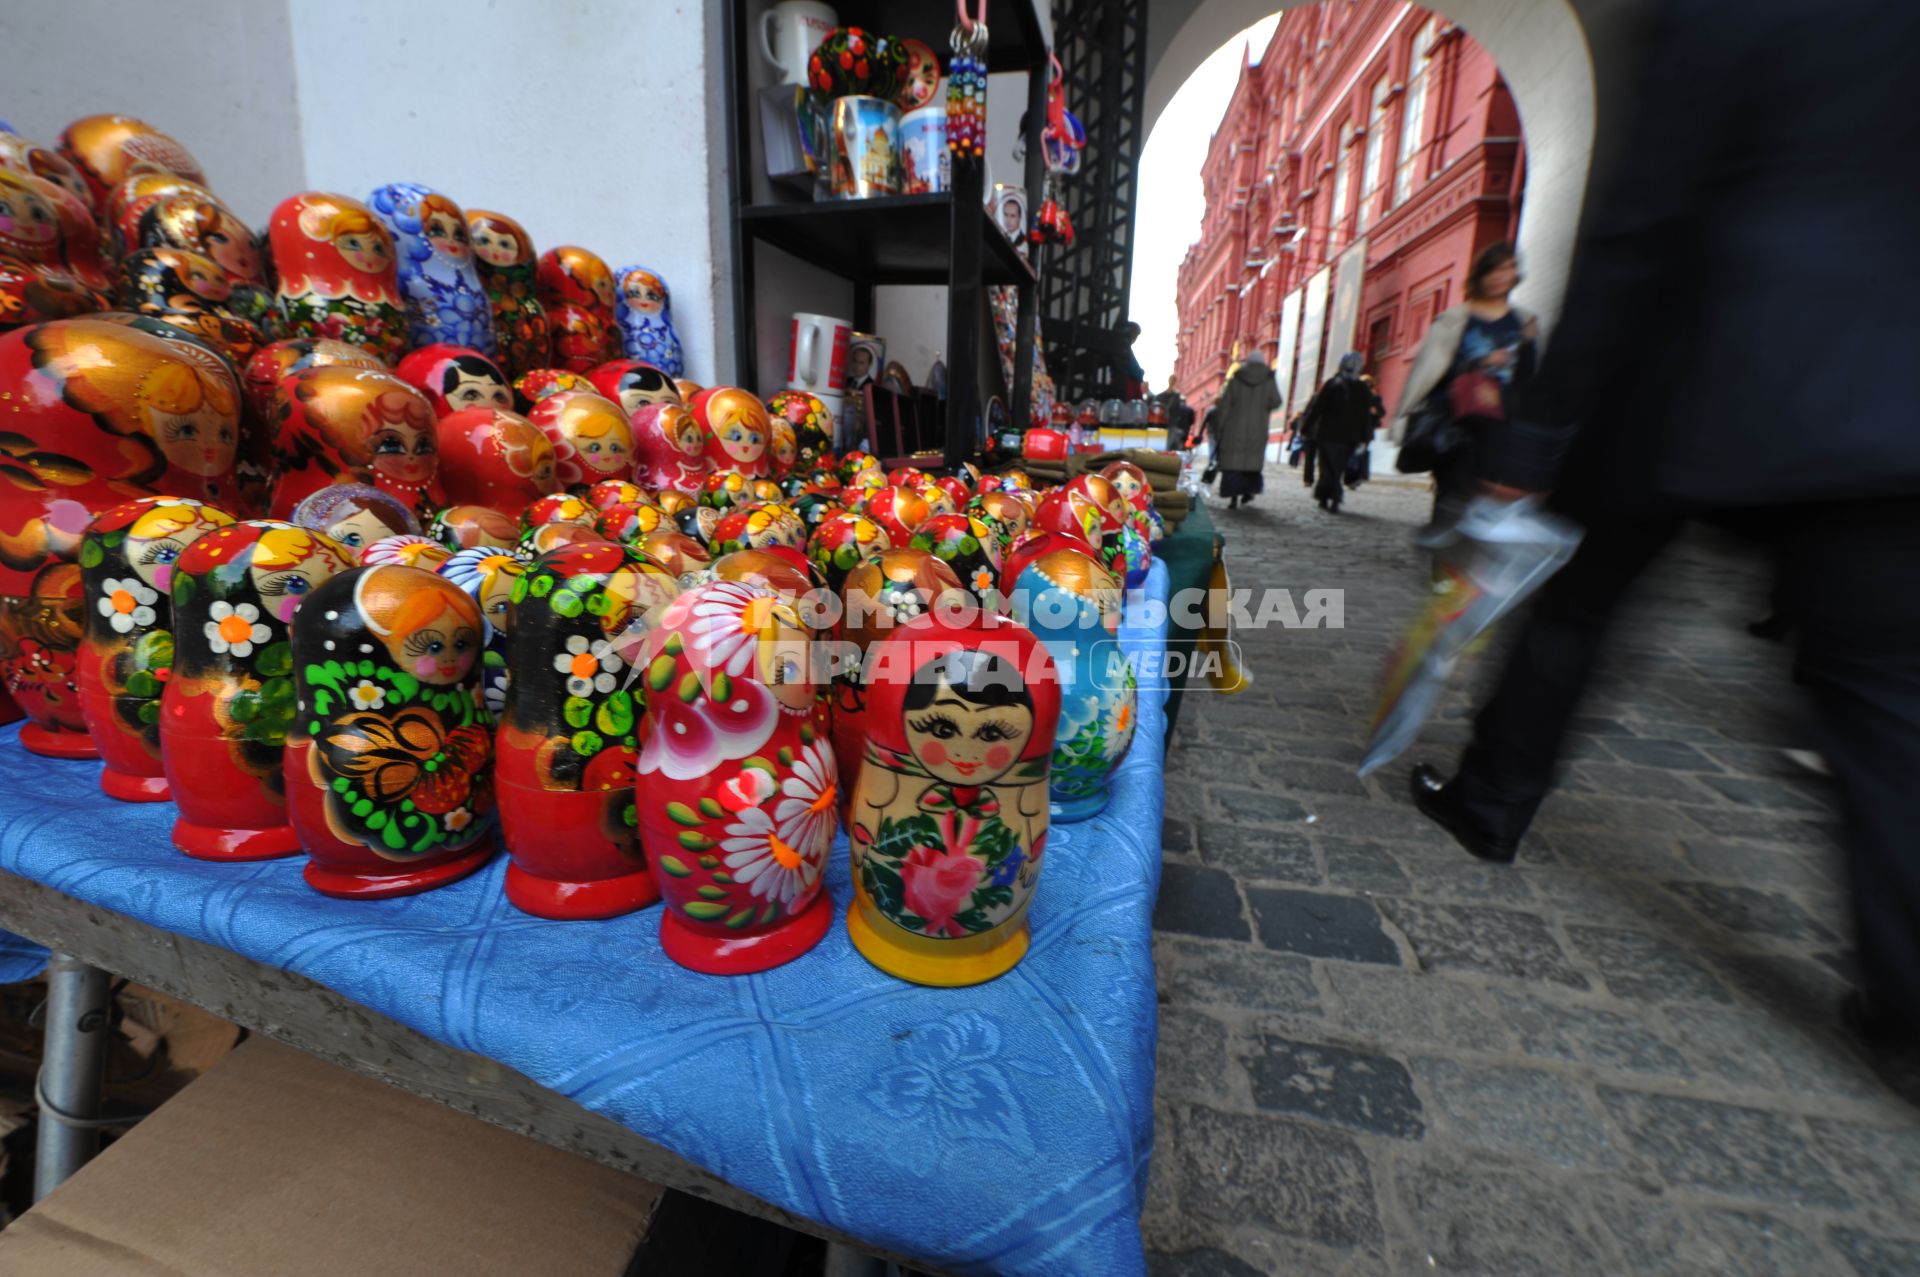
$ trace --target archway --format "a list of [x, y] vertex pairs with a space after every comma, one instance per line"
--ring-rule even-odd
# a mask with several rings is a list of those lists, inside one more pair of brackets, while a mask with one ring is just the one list
[[[1559, 313], [1593, 151], [1595, 114], [1595, 77], [1584, 27], [1568, 0], [1423, 0], [1423, 6], [1459, 24], [1494, 57], [1511, 90], [1528, 144], [1524, 199], [1516, 245], [1527, 265], [1527, 276], [1515, 299], [1550, 322]], [[1155, 0], [1149, 27], [1143, 137], [1147, 137], [1174, 93], [1213, 51], [1265, 16], [1312, 0]]]

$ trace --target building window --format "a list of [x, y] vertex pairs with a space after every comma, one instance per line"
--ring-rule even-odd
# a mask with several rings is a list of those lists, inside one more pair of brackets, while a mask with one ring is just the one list
[[1396, 208], [1409, 197], [1418, 179], [1425, 138], [1432, 57], [1439, 19], [1433, 16], [1418, 30], [1412, 41], [1392, 202]]
[[1362, 168], [1362, 193], [1358, 216], [1359, 229], [1364, 232], [1370, 223], [1377, 201], [1374, 197], [1383, 179], [1381, 160], [1386, 135], [1386, 119], [1390, 87], [1388, 77], [1383, 75], [1373, 84]]
[[1346, 123], [1342, 122], [1338, 132], [1341, 139], [1333, 182], [1329, 216], [1327, 254], [1330, 259], [1336, 251], [1336, 241], [1344, 230], [1344, 224], [1347, 212], [1350, 186], [1352, 137]]

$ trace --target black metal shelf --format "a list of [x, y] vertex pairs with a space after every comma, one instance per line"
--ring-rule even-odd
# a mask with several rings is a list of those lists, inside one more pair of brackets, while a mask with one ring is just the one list
[[[836, 6], [842, 25], [859, 26], [878, 34], [917, 38], [932, 47], [944, 61], [950, 52], [950, 36], [955, 20], [954, 0], [858, 0]], [[988, 7], [988, 64], [992, 71], [1029, 71], [1046, 67], [1048, 48], [1034, 0], [998, 0]]]
[[[948, 284], [951, 271], [950, 237], [955, 233], [954, 218], [965, 213], [956, 207], [951, 192], [822, 202], [762, 204], [742, 208], [738, 214], [748, 235], [820, 266], [855, 283], [868, 286]], [[1032, 285], [1035, 273], [981, 206], [973, 212], [983, 249], [982, 282], [999, 285]]]

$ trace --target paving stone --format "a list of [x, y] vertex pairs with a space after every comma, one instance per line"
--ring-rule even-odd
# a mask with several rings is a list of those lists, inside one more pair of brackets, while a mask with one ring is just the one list
[[1328, 1014], [1344, 1039], [1412, 1047], [1437, 1047], [1490, 1054], [1506, 1054], [1512, 1050], [1510, 1034], [1478, 989], [1442, 976], [1375, 967], [1328, 964], [1324, 974], [1339, 1003]]
[[1879, 1237], [1845, 1228], [1834, 1228], [1829, 1233], [1830, 1242], [1839, 1250], [1858, 1277], [1911, 1277], [1920, 1271], [1920, 1241], [1905, 1240]]
[[1868, 1100], [1881, 1094], [1881, 1084], [1835, 1031], [1809, 1028], [1776, 1011], [1703, 1006], [1666, 1008], [1683, 1048], [1701, 1075], [1739, 1087], [1776, 1091], [1786, 1094], [1825, 1094]]
[[1798, 888], [1843, 886], [1845, 875], [1838, 853], [1825, 848], [1788, 851], [1747, 843], [1700, 839], [1682, 841], [1682, 856], [1707, 877]]
[[1399, 965], [1401, 954], [1391, 938], [1382, 930], [1378, 909], [1367, 899], [1321, 892], [1252, 886], [1246, 890], [1263, 945], [1274, 950], [1324, 958]]
[[1453, 846], [1448, 836], [1411, 806], [1411, 802], [1381, 802], [1336, 798], [1316, 799], [1309, 807], [1314, 819], [1314, 832], [1319, 835], [1373, 840], [1395, 847], [1423, 843], [1434, 846]]
[[1407, 938], [1420, 965], [1427, 970], [1461, 970], [1528, 980], [1542, 980], [1578, 989], [1588, 988], [1587, 978], [1572, 967], [1546, 923], [1534, 914], [1492, 907], [1443, 905], [1400, 899], [1382, 899], [1381, 908]]
[[1304, 822], [1309, 810], [1295, 799], [1284, 795], [1227, 785], [1212, 785], [1207, 788], [1206, 810], [1212, 818], [1231, 823], [1261, 825], [1294, 826]]
[[1701, 783], [1717, 791], [1730, 800], [1745, 807], [1771, 808], [1820, 813], [1829, 810], [1830, 804], [1798, 789], [1780, 779], [1758, 779], [1704, 774], [1699, 779]]
[[1422, 900], [1450, 900], [1504, 904], [1533, 905], [1534, 899], [1529, 881], [1511, 866], [1488, 864], [1474, 859], [1455, 847], [1437, 854], [1410, 852], [1402, 858], [1404, 870], [1412, 884], [1408, 894]]
[[1609, 989], [1620, 998], [1650, 1001], [1701, 1001], [1731, 1003], [1733, 998], [1704, 963], [1694, 958], [1681, 945], [1658, 936], [1622, 929], [1569, 925], [1566, 929], [1575, 950], [1592, 962], [1599, 970]]
[[1782, 894], [1746, 887], [1690, 882], [1669, 882], [1666, 887], [1709, 921], [1729, 931], [1803, 942], [1832, 942], [1838, 939], [1836, 933], [1823, 925], [1794, 900]]
[[1818, 845], [1835, 840], [1827, 836], [1825, 823], [1808, 819], [1804, 814], [1751, 808], [1691, 806], [1676, 810], [1697, 829], [1725, 838], [1742, 838], [1785, 843], [1797, 846]]
[[1322, 1001], [1312, 979], [1311, 963], [1303, 958], [1279, 954], [1249, 944], [1185, 939], [1163, 932], [1155, 935], [1154, 950], [1161, 1002], [1176, 1005], [1210, 1006], [1289, 1016], [1319, 1015]]
[[1832, 1269], [1833, 1259], [1816, 1238], [1777, 1218], [1759, 1212], [1678, 1207], [1665, 1195], [1627, 1191], [1598, 1197], [1593, 1210], [1625, 1261], [1623, 1270], [1639, 1277], [1697, 1277], [1701, 1274], [1724, 1274], [1728, 1277], [1806, 1277]]
[[1920, 1129], [1910, 1124], [1897, 1128], [1874, 1127], [1833, 1119], [1813, 1118], [1808, 1120], [1818, 1148], [1838, 1171], [1856, 1199], [1896, 1204], [1903, 1213], [1911, 1213], [1915, 1192], [1920, 1189]]
[[1725, 953], [1706, 955], [1709, 962], [1731, 988], [1758, 1007], [1808, 1025], [1829, 1027], [1836, 1021], [1838, 1004], [1850, 986], [1828, 963], [1781, 954]]
[[1624, 723], [1614, 719], [1589, 715], [1575, 715], [1570, 720], [1570, 729], [1575, 732], [1604, 737], [1630, 737], [1634, 734]]
[[1495, 990], [1492, 995], [1497, 1007], [1529, 1056], [1578, 1062], [1629, 1072], [1676, 1078], [1691, 1077], [1695, 1072], [1682, 1053], [1637, 1020], [1615, 1012], [1581, 1004], [1549, 1002], [1517, 991]]
[[1198, 848], [1202, 859], [1207, 863], [1229, 871], [1242, 881], [1263, 879], [1315, 884], [1320, 876], [1311, 841], [1305, 833], [1241, 826], [1218, 821], [1203, 821], [1199, 828]]
[[1621, 761], [1641, 767], [1688, 771], [1721, 771], [1721, 767], [1711, 758], [1694, 746], [1676, 740], [1631, 738], [1613, 740], [1609, 750]]
[[1368, 893], [1409, 894], [1411, 884], [1395, 858], [1381, 844], [1351, 838], [1321, 837], [1318, 841], [1327, 880], [1331, 885]]
[[1162, 823], [1161, 836], [1163, 853], [1177, 855], [1192, 854], [1195, 850], [1194, 833], [1192, 824], [1186, 820], [1166, 819]]
[[1255, 1104], [1263, 1110], [1310, 1118], [1364, 1132], [1402, 1139], [1419, 1139], [1425, 1131], [1421, 1105], [1405, 1065], [1393, 1057], [1263, 1034], [1245, 1060]]
[[1402, 1165], [1394, 1175], [1399, 1201], [1412, 1220], [1415, 1234], [1395, 1271], [1518, 1277], [1522, 1274], [1596, 1274], [1608, 1271], [1597, 1230], [1576, 1201], [1570, 1201], [1562, 1186], [1526, 1172], [1490, 1168], [1478, 1162], [1457, 1165], [1442, 1163]]
[[1229, 1099], [1231, 1062], [1228, 1027], [1212, 1017], [1186, 1008], [1167, 1007], [1160, 1012], [1158, 1027], [1156, 1075], [1162, 1093], [1210, 1102], [1224, 1102]]
[[[1708, 801], [1711, 797], [1686, 773], [1665, 771], [1656, 768], [1584, 761], [1574, 769], [1603, 798], [1612, 796], [1680, 803]], [[1700, 777], [1705, 781], [1712, 781], [1713, 777]]]
[[1637, 1152], [1651, 1161], [1668, 1184], [1798, 1207], [1850, 1208], [1851, 1199], [1805, 1142], [1790, 1119], [1774, 1112], [1713, 1102], [1600, 1087], [1599, 1098]]
[[1365, 799], [1369, 791], [1353, 771], [1363, 751], [1363, 741], [1349, 741], [1349, 760], [1343, 763], [1279, 758], [1268, 760], [1259, 768], [1261, 783], [1276, 784], [1289, 793], [1316, 799], [1331, 795]]
[[1618, 1164], [1602, 1124], [1580, 1088], [1557, 1076], [1534, 1069], [1469, 1065], [1448, 1059], [1425, 1057], [1414, 1060], [1414, 1070], [1447, 1120], [1450, 1134], [1458, 1135], [1470, 1146], [1543, 1161], [1566, 1169], [1610, 1169]]
[[1231, 876], [1219, 869], [1167, 861], [1162, 867], [1161, 885], [1153, 922], [1155, 929], [1225, 939], [1247, 940], [1252, 936], [1244, 915], [1238, 891]]
[[1148, 1252], [1147, 1265], [1149, 1277], [1264, 1277], [1262, 1270], [1252, 1267], [1227, 1252], [1211, 1248], [1201, 1248], [1173, 1254]]
[[1621, 837], [1620, 830], [1588, 831], [1555, 829], [1545, 835], [1554, 856], [1567, 865], [1584, 871], [1593, 878], [1654, 877], [1665, 880], [1681, 867], [1677, 840], [1667, 836], [1655, 835]]
[[1180, 1104], [1176, 1147], [1158, 1153], [1174, 1157], [1180, 1169], [1182, 1208], [1211, 1222], [1230, 1227], [1251, 1226], [1337, 1248], [1375, 1250], [1383, 1240], [1368, 1159], [1350, 1134], [1288, 1119], [1227, 1113], [1201, 1106]]
[[1518, 865], [1518, 874], [1528, 883], [1535, 897], [1564, 921], [1577, 921], [1673, 935], [1688, 935], [1699, 927], [1698, 920], [1670, 894], [1637, 876], [1611, 876], [1578, 863], [1571, 864]]

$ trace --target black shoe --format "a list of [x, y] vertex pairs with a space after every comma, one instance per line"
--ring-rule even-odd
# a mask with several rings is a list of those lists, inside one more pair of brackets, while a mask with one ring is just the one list
[[1464, 849], [1477, 858], [1495, 863], [1510, 864], [1516, 859], [1518, 840], [1493, 838], [1473, 828], [1464, 814], [1460, 812], [1450, 783], [1430, 764], [1418, 764], [1410, 775], [1410, 788], [1413, 800], [1420, 812], [1447, 831]]

